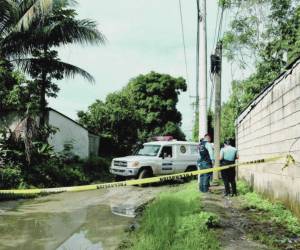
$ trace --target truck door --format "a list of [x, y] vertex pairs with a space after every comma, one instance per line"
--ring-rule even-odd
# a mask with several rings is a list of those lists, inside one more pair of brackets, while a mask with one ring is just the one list
[[161, 164], [161, 174], [165, 175], [166, 174], [171, 174], [174, 172], [173, 161], [173, 153], [172, 146], [163, 146], [163, 147], [160, 154]]
[[173, 163], [174, 173], [180, 173], [185, 172], [186, 169], [189, 164], [188, 150], [187, 145], [177, 145], [176, 144], [174, 152], [175, 151], [174, 159]]

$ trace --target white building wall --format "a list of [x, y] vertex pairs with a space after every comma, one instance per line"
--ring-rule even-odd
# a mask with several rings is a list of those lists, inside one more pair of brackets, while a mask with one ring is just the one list
[[[240, 161], [245, 161], [271, 157], [279, 155], [285, 155], [290, 152], [296, 161], [300, 162], [300, 59], [290, 70], [283, 75], [271, 86], [241, 114], [237, 121], [237, 145], [240, 157]], [[239, 177], [246, 179], [256, 190], [261, 192], [272, 198], [281, 200], [293, 210], [300, 215], [300, 163], [284, 168], [284, 160], [280, 160], [275, 162], [252, 167], [245, 167], [239, 168], [238, 173]]]
[[67, 118], [60, 114], [52, 110], [49, 110], [49, 124], [60, 129], [48, 139], [49, 143], [54, 146], [54, 150], [58, 152], [64, 150], [64, 144], [72, 142], [74, 147], [73, 153], [77, 155], [81, 158], [87, 158], [89, 155], [89, 140], [88, 131], [84, 128]]

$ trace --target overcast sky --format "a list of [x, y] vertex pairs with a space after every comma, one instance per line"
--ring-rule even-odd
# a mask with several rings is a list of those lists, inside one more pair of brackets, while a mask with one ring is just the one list
[[[77, 119], [76, 111], [85, 110], [97, 99], [104, 100], [107, 94], [119, 90], [128, 83], [129, 79], [138, 75], [152, 71], [186, 77], [182, 41], [178, 0], [90, 0], [86, 1], [80, 0], [77, 7], [80, 18], [89, 18], [96, 20], [102, 33], [106, 36], [108, 41], [106, 45], [101, 47], [75, 45], [59, 48], [61, 59], [85, 69], [95, 77], [96, 84], [92, 85], [79, 77], [59, 82], [60, 91], [57, 98], [49, 100], [50, 106], [74, 119]], [[193, 124], [193, 114], [190, 95], [195, 95], [195, 54], [196, 32], [196, 0], [182, 0], [182, 6], [187, 50], [188, 70], [189, 79], [187, 92], [182, 94], [179, 99], [178, 108], [183, 113], [183, 130], [189, 137]], [[215, 23], [217, 12], [217, 0], [208, 0], [207, 5], [208, 18], [207, 22], [208, 40], [208, 56], [211, 54], [214, 35]], [[223, 73], [223, 82], [222, 99], [226, 100], [230, 93], [231, 69], [225, 62]]]

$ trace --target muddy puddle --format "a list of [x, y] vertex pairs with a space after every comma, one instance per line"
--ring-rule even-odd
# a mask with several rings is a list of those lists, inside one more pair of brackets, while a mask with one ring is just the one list
[[125, 236], [125, 231], [133, 223], [136, 209], [153, 199], [156, 195], [162, 191], [169, 190], [169, 186], [162, 186], [160, 187], [143, 188], [135, 187], [125, 187], [113, 189], [98, 190], [83, 192], [63, 193], [42, 197], [31, 200], [0, 202], [0, 249], [44, 250], [95, 250], [102, 249], [107, 250], [114, 249], [121, 243]]
[[13, 202], [0, 202], [0, 249], [12, 249], [37, 250], [41, 249], [50, 250], [71, 250], [83, 249], [87, 250], [114, 249], [119, 245], [125, 235], [124, 231], [132, 224], [134, 215], [134, 210], [143, 203], [155, 196], [156, 191], [136, 188], [137, 189], [100, 190], [86, 192], [72, 193], [62, 193], [30, 200]]

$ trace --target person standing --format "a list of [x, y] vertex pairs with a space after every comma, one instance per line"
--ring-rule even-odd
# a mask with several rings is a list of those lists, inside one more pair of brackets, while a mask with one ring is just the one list
[[[199, 153], [200, 157], [198, 161], [198, 167], [200, 170], [205, 169], [212, 168], [214, 160], [214, 155], [213, 148], [211, 142], [211, 138], [209, 134], [206, 134], [204, 138], [200, 140], [199, 149]], [[200, 177], [199, 190], [202, 192], [208, 192], [209, 190], [211, 175], [211, 173], [207, 173], [205, 174], [201, 174]]]
[[[230, 167], [232, 168], [226, 169], [221, 171], [221, 175], [224, 183], [225, 191], [224, 196], [229, 196], [227, 195], [235, 196], [237, 195], [236, 184], [236, 179], [235, 181], [236, 173], [235, 167]], [[236, 148], [232, 146], [231, 140], [227, 139], [224, 143], [224, 147], [222, 148], [220, 152], [220, 156], [221, 166], [223, 166], [235, 164], [235, 160], [238, 159], [238, 153]]]

